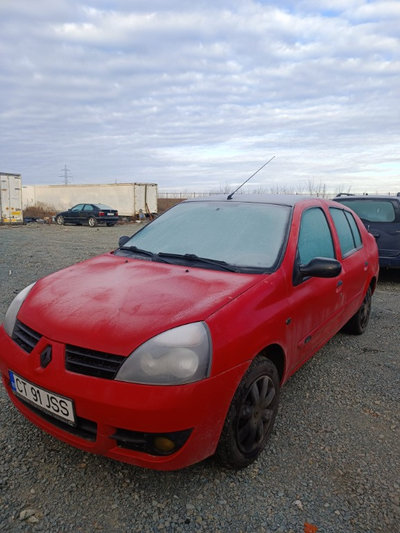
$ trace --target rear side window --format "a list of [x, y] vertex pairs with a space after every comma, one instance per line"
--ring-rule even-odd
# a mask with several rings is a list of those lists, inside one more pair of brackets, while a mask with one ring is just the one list
[[345, 210], [345, 215], [347, 219], [352, 230], [353, 236], [355, 242], [356, 248], [361, 247], [362, 243], [362, 241], [359, 229], [355, 220], [352, 214], [346, 211]]
[[395, 210], [392, 202], [388, 200], [376, 200], [372, 199], [352, 200], [344, 200], [340, 199], [339, 201], [356, 212], [359, 217], [369, 222], [395, 222]]
[[359, 231], [353, 216], [350, 213], [338, 208], [330, 208], [330, 212], [338, 234], [342, 256], [344, 257], [360, 247], [362, 243]]
[[313, 258], [318, 257], [335, 258], [334, 248], [331, 234], [327, 220], [323, 211], [319, 208], [312, 208], [304, 212], [302, 217], [298, 245], [298, 251], [300, 263], [304, 265], [309, 263]]

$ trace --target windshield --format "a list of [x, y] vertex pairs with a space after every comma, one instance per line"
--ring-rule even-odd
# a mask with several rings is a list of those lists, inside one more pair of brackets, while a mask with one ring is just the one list
[[161, 252], [167, 254], [191, 255], [223, 262], [238, 267], [268, 270], [274, 268], [278, 262], [285, 243], [290, 213], [290, 208], [286, 206], [259, 203], [219, 202], [182, 202], [144, 228], [124, 244], [124, 248], [131, 246], [157, 254]]

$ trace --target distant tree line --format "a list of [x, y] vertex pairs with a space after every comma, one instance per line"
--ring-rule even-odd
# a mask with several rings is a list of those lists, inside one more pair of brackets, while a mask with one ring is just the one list
[[[335, 188], [335, 192], [329, 194], [327, 185], [309, 178], [304, 184], [298, 185], [287, 185], [277, 184], [266, 187], [261, 186], [257, 187], [253, 187], [250, 185], [246, 185], [235, 194], [251, 193], [252, 194], [293, 194], [317, 196], [323, 198], [331, 198], [340, 193], [345, 193], [349, 194], [351, 190], [351, 186], [339, 185]], [[189, 198], [200, 197], [204, 197], [216, 194], [229, 194], [237, 187], [230, 184], [225, 184], [216, 189], [205, 192], [191, 192], [187, 191], [175, 192], [158, 192], [159, 199], [178, 199], [183, 200]]]

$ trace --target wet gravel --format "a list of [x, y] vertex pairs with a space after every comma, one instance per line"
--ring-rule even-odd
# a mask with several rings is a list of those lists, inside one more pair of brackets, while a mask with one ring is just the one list
[[[369, 329], [363, 336], [355, 337], [339, 333], [285, 385], [282, 391], [280, 411], [269, 446], [256, 463], [241, 472], [223, 470], [211, 459], [181, 471], [166, 473], [145, 470], [81, 452], [48, 436], [24, 419], [9, 402], [4, 387], [0, 384], [0, 531], [91, 532], [95, 531], [120, 532], [304, 532], [377, 532], [394, 533], [400, 530], [400, 416], [399, 412], [400, 272], [383, 273], [373, 300], [373, 311]], [[132, 233], [139, 226], [134, 224], [109, 228], [63, 227], [31, 224], [23, 227], [0, 227], [0, 322], [14, 294], [31, 282], [58, 269], [115, 247], [120, 235]]]

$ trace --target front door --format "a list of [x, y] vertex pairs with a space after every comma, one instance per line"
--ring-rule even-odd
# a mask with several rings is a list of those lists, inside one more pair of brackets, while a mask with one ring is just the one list
[[67, 213], [64, 217], [65, 221], [68, 222], [75, 223], [79, 223], [80, 217], [83, 207], [84, 204], [77, 204], [67, 212]]
[[[303, 279], [294, 275], [291, 299], [292, 317], [293, 338], [296, 344], [293, 348], [292, 371], [303, 363], [305, 359], [310, 357], [337, 332], [340, 326], [341, 315], [343, 308], [343, 296], [341, 275], [333, 278], [323, 278], [311, 277]], [[305, 210], [301, 219], [294, 273], [300, 265], [306, 265], [313, 259], [317, 257], [333, 258], [337, 256], [330, 228], [324, 211], [318, 207]]]

